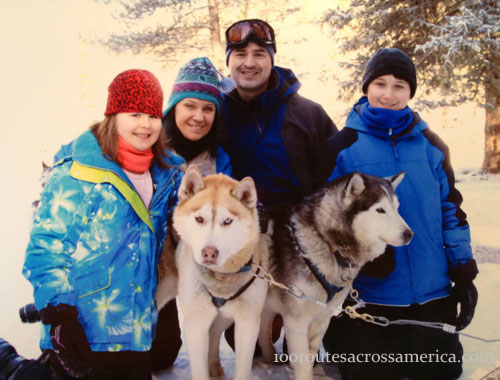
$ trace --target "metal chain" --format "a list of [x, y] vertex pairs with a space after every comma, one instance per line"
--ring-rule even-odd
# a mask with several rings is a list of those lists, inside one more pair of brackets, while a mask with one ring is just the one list
[[256, 273], [252, 270], [251, 273], [256, 277], [263, 280], [267, 281], [270, 285], [275, 286], [284, 290], [289, 294], [299, 299], [306, 299], [311, 302], [330, 310], [334, 313], [339, 313], [345, 311], [340, 307], [333, 308], [327, 305], [326, 303], [309, 296], [305, 292], [299, 288], [293, 285], [286, 285], [275, 280], [271, 273], [258, 264], [252, 263], [252, 265], [260, 269], [264, 274], [260, 275]]
[[260, 269], [263, 273], [263, 276], [251, 270], [250, 273], [260, 279], [267, 281], [270, 285], [275, 286], [284, 290], [289, 294], [300, 299], [306, 299], [318, 305], [331, 310], [333, 312], [339, 314], [345, 312], [350, 318], [355, 319], [357, 318], [369, 323], [384, 327], [391, 325], [413, 325], [426, 327], [440, 329], [448, 333], [462, 335], [474, 339], [489, 343], [494, 342], [500, 342], [500, 339], [486, 339], [457, 331], [455, 326], [449, 324], [438, 322], [425, 322], [413, 320], [400, 319], [391, 321], [385, 317], [381, 316], [376, 316], [366, 313], [358, 314], [357, 309], [365, 306], [365, 302], [359, 298], [359, 292], [353, 287], [351, 273], [344, 279], [341, 271], [341, 277], [350, 289], [350, 296], [357, 304], [350, 306], [332, 308], [325, 303], [307, 295], [303, 290], [293, 285], [286, 285], [275, 280], [271, 273], [258, 264], [252, 263], [250, 264]]

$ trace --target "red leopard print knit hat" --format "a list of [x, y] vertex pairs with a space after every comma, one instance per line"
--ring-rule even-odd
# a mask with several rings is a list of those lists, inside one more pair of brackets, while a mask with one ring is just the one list
[[137, 69], [132, 69], [123, 72], [116, 76], [108, 88], [108, 96], [107, 107], [104, 115], [107, 116], [119, 113], [127, 113], [138, 112], [153, 115], [162, 118], [163, 92], [161, 86], [157, 78], [149, 71]]

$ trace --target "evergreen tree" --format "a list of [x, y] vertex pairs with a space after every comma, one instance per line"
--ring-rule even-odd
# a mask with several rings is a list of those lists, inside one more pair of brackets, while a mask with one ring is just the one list
[[[224, 55], [224, 31], [231, 24], [240, 19], [248, 18], [249, 12], [264, 9], [266, 15], [265, 20], [271, 23], [283, 19], [292, 14], [298, 14], [300, 1], [296, 0], [276, 0], [272, 4], [254, 0], [121, 0], [122, 11], [118, 17], [130, 27], [125, 34], [113, 34], [107, 39], [101, 42], [115, 52], [131, 51], [137, 54], [144, 52], [151, 52], [157, 55], [167, 63], [178, 63], [178, 59], [187, 51], [191, 56], [202, 55], [208, 55], [219, 68], [223, 67], [225, 62]], [[99, 0], [109, 4], [114, 0]]]
[[[485, 129], [485, 150], [483, 169], [493, 173], [500, 173], [500, 0], [351, 0], [327, 12], [323, 21], [330, 25], [334, 38], [340, 42], [340, 50], [344, 53], [355, 53], [354, 58], [342, 64], [356, 77], [361, 78], [363, 68], [370, 56], [381, 47], [397, 47], [411, 56], [416, 64], [419, 82], [419, 90], [426, 94], [435, 89], [440, 89], [443, 95], [442, 102], [419, 101], [431, 107], [461, 104], [466, 101], [474, 101], [484, 106], [486, 114]], [[345, 98], [360, 84], [345, 80], [342, 84], [341, 96]]]

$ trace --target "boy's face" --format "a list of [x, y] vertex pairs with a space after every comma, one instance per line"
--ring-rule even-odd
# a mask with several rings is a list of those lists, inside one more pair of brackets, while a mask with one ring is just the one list
[[367, 97], [370, 105], [374, 107], [395, 110], [400, 110], [406, 107], [410, 98], [411, 91], [408, 82], [397, 78], [391, 74], [378, 77], [371, 82], [370, 83], [367, 88]]

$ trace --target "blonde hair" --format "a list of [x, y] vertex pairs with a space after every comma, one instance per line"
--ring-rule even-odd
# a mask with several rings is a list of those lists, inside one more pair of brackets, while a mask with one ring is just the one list
[[[118, 164], [118, 134], [116, 128], [116, 115], [106, 116], [101, 122], [98, 122], [90, 126], [90, 130], [96, 138], [103, 154], [105, 158]], [[167, 139], [165, 130], [161, 127], [159, 138], [152, 146], [152, 150], [154, 158], [153, 159], [160, 168], [169, 168], [170, 166], [164, 161], [164, 157], [169, 157], [169, 153], [166, 150], [167, 145], [166, 143]]]

